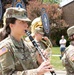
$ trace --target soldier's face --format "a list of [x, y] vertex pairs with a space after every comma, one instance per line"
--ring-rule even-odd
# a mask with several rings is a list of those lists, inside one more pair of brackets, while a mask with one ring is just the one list
[[27, 22], [19, 20], [16, 20], [15, 24], [12, 24], [11, 31], [12, 31], [20, 36], [23, 36], [25, 34], [25, 30], [29, 29], [28, 28], [28, 26]]

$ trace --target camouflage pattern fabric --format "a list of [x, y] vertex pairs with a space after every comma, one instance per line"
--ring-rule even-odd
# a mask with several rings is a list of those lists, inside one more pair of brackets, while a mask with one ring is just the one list
[[[16, 41], [14, 37], [10, 36], [8, 37], [1, 42], [0, 43], [0, 75], [1, 75], [2, 72], [2, 75], [37, 75], [37, 73], [36, 69], [33, 69], [38, 67], [38, 65], [36, 63], [35, 64], [31, 56], [31, 54], [29, 48], [31, 49], [25, 41], [24, 43], [22, 39], [19, 43], [17, 40]], [[23, 67], [19, 60], [20, 59], [23, 64]], [[25, 67], [25, 70], [22, 68]]]
[[72, 41], [70, 45], [66, 48], [65, 53], [62, 59], [62, 63], [64, 67], [65, 66], [67, 73], [67, 75], [74, 75], [74, 41]]

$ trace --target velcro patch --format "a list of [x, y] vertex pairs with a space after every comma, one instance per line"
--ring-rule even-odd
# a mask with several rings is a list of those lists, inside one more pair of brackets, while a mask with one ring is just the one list
[[0, 49], [0, 56], [6, 53], [7, 52], [8, 52], [7, 48], [3, 47], [4, 48]]

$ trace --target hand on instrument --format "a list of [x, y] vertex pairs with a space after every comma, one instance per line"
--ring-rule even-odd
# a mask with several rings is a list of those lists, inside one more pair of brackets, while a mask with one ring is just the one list
[[52, 70], [48, 68], [52, 68], [52, 66], [49, 61], [49, 60], [46, 61], [42, 62], [41, 64], [37, 69], [38, 75], [41, 75], [47, 72], [50, 72]]
[[48, 37], [44, 36], [44, 37], [41, 38], [45, 40], [47, 41], [48, 39], [49, 41]]

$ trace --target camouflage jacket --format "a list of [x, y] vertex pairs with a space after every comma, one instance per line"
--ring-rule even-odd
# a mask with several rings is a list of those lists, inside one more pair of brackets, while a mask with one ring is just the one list
[[67, 75], [74, 75], [74, 41], [72, 41], [70, 45], [66, 48], [65, 53], [62, 59], [62, 63], [64, 67], [65, 66], [67, 73]]
[[19, 42], [18, 41], [13, 38], [15, 37], [10, 36], [8, 37], [2, 41], [0, 43], [0, 75], [37, 75], [37, 70], [35, 68], [39, 67], [38, 66], [33, 60], [31, 55], [30, 50], [31, 49], [27, 43], [22, 40]]

